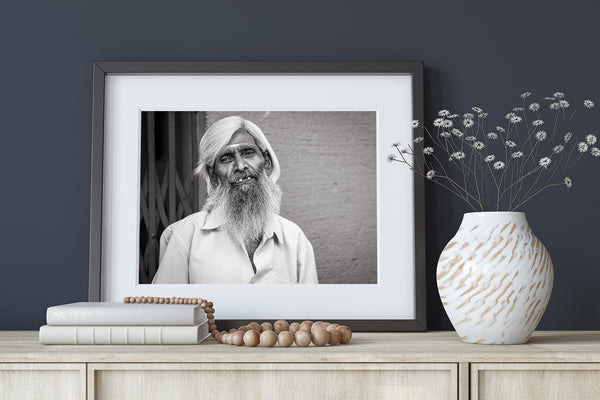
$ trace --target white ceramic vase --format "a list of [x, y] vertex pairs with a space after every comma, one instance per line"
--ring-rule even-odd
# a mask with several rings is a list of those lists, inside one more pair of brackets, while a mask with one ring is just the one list
[[480, 212], [465, 214], [457, 233], [444, 248], [437, 265], [437, 285], [443, 305], [459, 337], [465, 342], [481, 344], [518, 344], [527, 342], [542, 317], [549, 300], [553, 284], [553, 265], [547, 250], [530, 229], [524, 213], [518, 212]]

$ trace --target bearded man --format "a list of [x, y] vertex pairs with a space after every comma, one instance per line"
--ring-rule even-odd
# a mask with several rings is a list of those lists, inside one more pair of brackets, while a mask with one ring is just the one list
[[297, 225], [279, 215], [281, 192], [276, 183], [280, 174], [279, 162], [269, 143], [260, 128], [253, 123], [238, 116], [232, 116], [217, 121], [208, 129], [200, 142], [199, 151], [200, 160], [196, 172], [206, 181], [208, 196], [202, 210], [172, 224], [165, 229], [160, 240], [159, 268], [153, 280], [153, 284], [209, 283], [220, 284], [236, 284], [251, 283], [260, 284], [289, 283], [316, 284], [318, 281], [312, 245]]

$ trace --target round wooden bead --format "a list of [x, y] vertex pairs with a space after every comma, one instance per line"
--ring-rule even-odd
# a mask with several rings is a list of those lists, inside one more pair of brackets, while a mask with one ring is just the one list
[[216, 338], [217, 334], [221, 333], [216, 329], [211, 332], [211, 336], [214, 338]]
[[207, 306], [206, 302], [201, 302], [203, 303], [200, 303], [201, 308], [205, 309]]
[[221, 343], [226, 344], [228, 344], [228, 339], [230, 335], [229, 333], [224, 333], [223, 335], [222, 333], [221, 339]]
[[211, 324], [210, 326], [209, 324], [209, 331], [212, 331], [217, 329], [217, 326], [215, 324]]
[[228, 331], [229, 333], [233, 333], [237, 331], [237, 329], [233, 328]]
[[210, 302], [210, 300], [207, 304], [208, 307], [211, 308], [213, 307], [213, 302]]
[[335, 329], [331, 329], [333, 330], [327, 330], [329, 334], [329, 339], [328, 344], [331, 345], [336, 345], [340, 343], [341, 339], [341, 332]]
[[160, 303], [158, 304], [163, 304], [165, 303], [165, 299], [161, 297], [158, 302]]
[[340, 325], [336, 324], [330, 324], [325, 328], [329, 331], [336, 329], [340, 327]]
[[290, 347], [294, 342], [294, 338], [293, 334], [286, 330], [285, 331], [281, 331], [278, 335], [278, 342], [279, 346], [284, 347]]
[[317, 328], [312, 331], [312, 341], [315, 346], [321, 347], [326, 345], [329, 341], [329, 334], [326, 329], [322, 328]]
[[198, 304], [198, 300], [195, 298], [193, 298], [191, 302], [191, 304], [197, 305]]
[[289, 331], [293, 336], [299, 330], [300, 326], [301, 325], [297, 322], [294, 322], [289, 325]]
[[124, 297], [123, 300], [124, 303], [129, 303], [130, 301], [130, 297]]
[[215, 324], [215, 320], [213, 319], [208, 319], [208, 324], [210, 325]]
[[242, 326], [238, 328], [238, 331], [244, 332], [244, 333], [248, 331], [249, 330], [251, 329], [247, 326]]
[[260, 342], [263, 347], [272, 347], [276, 344], [278, 339], [277, 335], [274, 331], [270, 330], [264, 330], [260, 335]]
[[341, 336], [340, 344], [345, 344], [349, 343], [352, 337], [352, 331], [346, 326], [340, 326], [340, 327], [336, 329], [340, 332]]
[[232, 334], [232, 344], [237, 346], [241, 346], [244, 345], [244, 341], [243, 336], [244, 338], [244, 332], [238, 331]]
[[295, 342], [298, 347], [304, 347], [308, 346], [311, 342], [311, 335], [308, 331], [304, 330], [298, 330], [294, 335]]
[[224, 333], [220, 332], [219, 333], [218, 332], [214, 338], [219, 342], [222, 342], [222, 338], [223, 334]]
[[261, 325], [255, 322], [252, 322], [247, 325], [250, 329], [251, 329], [255, 330], [260, 333], [261, 331], [262, 333], [262, 329]]
[[263, 322], [261, 325], [262, 331], [266, 331], [268, 330], [273, 331], [273, 325], [271, 323], [267, 322]]
[[206, 315], [207, 319], [214, 319], [214, 313], [207, 313]]
[[258, 345], [260, 341], [260, 334], [255, 330], [250, 329], [244, 333], [243, 338], [245, 344], [250, 347], [254, 347]]
[[278, 320], [273, 324], [274, 331], [278, 334], [284, 331], [287, 331], [289, 327], [289, 323], [287, 321], [283, 320]]
[[312, 327], [313, 323], [312, 321], [306, 320], [307, 321], [303, 321], [300, 325], [300, 330], [304, 330], [310, 332]]

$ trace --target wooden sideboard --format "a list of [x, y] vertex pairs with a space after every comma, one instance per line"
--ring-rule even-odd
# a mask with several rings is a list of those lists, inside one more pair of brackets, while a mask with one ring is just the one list
[[461, 343], [454, 332], [400, 333], [356, 333], [350, 344], [329, 347], [253, 348], [222, 345], [211, 338], [199, 345], [181, 346], [64, 346], [39, 344], [37, 332], [0, 332], [0, 399], [278, 399], [578, 399], [600, 399], [600, 332], [545, 331], [536, 333], [526, 345], [476, 345]]

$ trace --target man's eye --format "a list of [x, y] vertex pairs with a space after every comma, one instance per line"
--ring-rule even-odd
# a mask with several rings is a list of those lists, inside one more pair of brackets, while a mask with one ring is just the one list
[[230, 162], [233, 158], [232, 156], [228, 155], [224, 155], [220, 157], [219, 160], [221, 163], [225, 163]]
[[242, 156], [248, 157], [249, 156], [253, 156], [255, 153], [256, 152], [252, 149], [247, 149], [242, 151]]

